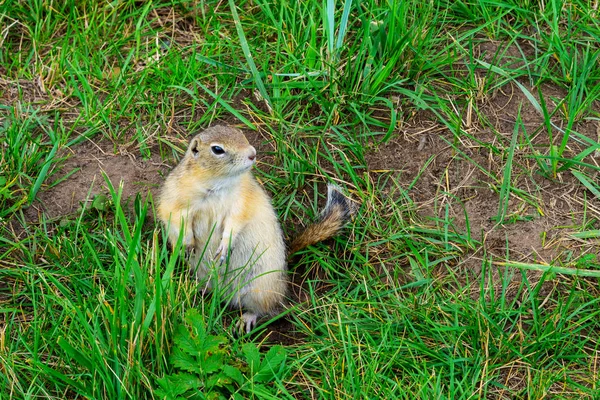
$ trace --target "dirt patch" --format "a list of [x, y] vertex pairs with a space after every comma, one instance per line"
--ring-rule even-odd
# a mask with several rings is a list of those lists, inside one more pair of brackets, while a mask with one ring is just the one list
[[[471, 237], [482, 242], [487, 254], [502, 259], [539, 263], [548, 263], [559, 260], [565, 261], [577, 254], [593, 252], [594, 242], [583, 245], [569, 235], [587, 219], [600, 217], [600, 201], [585, 189], [569, 170], [560, 172], [554, 180], [543, 175], [534, 157], [551, 146], [542, 115], [535, 109], [522, 91], [514, 84], [510, 84], [475, 103], [478, 117], [468, 120], [468, 108], [464, 114], [464, 135], [453, 135], [446, 127], [422, 114], [407, 122], [400, 133], [385, 144], [376, 147], [367, 157], [367, 166], [374, 182], [380, 174], [392, 175], [393, 179], [410, 197], [421, 215], [426, 218], [446, 218], [446, 212], [454, 226], [462, 233], [470, 232]], [[511, 172], [511, 193], [507, 204], [501, 204], [500, 191], [506, 164], [507, 152], [519, 115], [523, 122]], [[566, 95], [565, 91], [555, 86], [544, 84], [541, 89], [549, 107], [553, 107]], [[597, 139], [598, 125], [592, 121], [583, 121], [576, 124], [575, 131], [593, 140]], [[589, 146], [570, 139], [564, 151], [565, 157], [573, 157]], [[554, 145], [560, 144], [565, 120], [558, 115], [553, 118]], [[504, 205], [506, 209], [505, 218], [500, 224], [496, 218]], [[597, 166], [595, 157], [592, 153], [582, 160]], [[458, 151], [449, 144], [458, 142]], [[532, 93], [539, 99], [536, 89], [530, 88]], [[529, 134], [527, 141], [522, 138]], [[473, 265], [481, 264], [480, 260]]]
[[126, 199], [139, 193], [145, 194], [150, 193], [156, 198], [159, 186], [169, 169], [156, 152], [148, 159], [143, 159], [124, 149], [115, 149], [111, 143], [101, 141], [97, 143], [87, 142], [68, 150], [71, 153], [62, 168], [63, 176], [71, 175], [66, 179], [57, 185], [41, 191], [33, 205], [27, 211], [28, 217], [39, 220], [42, 213], [52, 219], [75, 212], [81, 206], [90, 201], [98, 194], [108, 194], [108, 189], [103, 173], [117, 190], [122, 181], [123, 187], [123, 198]]

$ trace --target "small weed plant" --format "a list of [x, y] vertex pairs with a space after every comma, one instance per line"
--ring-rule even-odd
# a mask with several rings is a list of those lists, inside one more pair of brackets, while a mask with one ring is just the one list
[[230, 342], [225, 336], [212, 335], [207, 332], [204, 317], [195, 309], [189, 309], [185, 316], [185, 322], [176, 329], [170, 363], [174, 370], [157, 380], [158, 387], [154, 392], [159, 398], [168, 400], [191, 399], [246, 399], [254, 396], [278, 398], [280, 390], [274, 382], [281, 382], [288, 372], [286, 365], [287, 354], [283, 346], [273, 346], [262, 357], [256, 344], [252, 343], [244, 343], [239, 350], [235, 351]]

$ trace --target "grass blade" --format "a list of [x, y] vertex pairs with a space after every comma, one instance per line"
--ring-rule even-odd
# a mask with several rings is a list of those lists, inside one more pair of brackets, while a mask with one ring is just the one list
[[519, 108], [510, 145], [508, 149], [508, 155], [505, 164], [503, 178], [500, 193], [500, 202], [497, 216], [495, 218], [496, 222], [502, 223], [506, 217], [511, 189], [511, 181], [514, 153], [519, 132], [519, 125], [522, 125], [521, 114], [521, 109]]
[[53, 147], [46, 157], [46, 158], [37, 178], [34, 183], [29, 194], [28, 201], [30, 205], [33, 202], [41, 186], [47, 177], [48, 172], [50, 167], [54, 165], [54, 158], [57, 152], [59, 143], [55, 142]]
[[572, 169], [571, 168], [571, 173], [597, 198], [600, 199], [600, 190], [598, 190], [598, 186], [593, 184], [584, 174], [579, 171]]
[[269, 109], [272, 110], [272, 103], [270, 97], [267, 92], [262, 79], [252, 56], [237, 10], [234, 0], [229, 0], [229, 4], [242, 49], [244, 55], [252, 73], [253, 78], [258, 89], [261, 95], [265, 101]]
[[228, 103], [220, 96], [215, 93], [203, 84], [196, 80], [196, 84], [212, 97], [229, 112], [241, 121], [252, 130], [257, 130], [256, 126]]
[[[336, 44], [336, 51], [339, 51], [342, 47], [347, 28], [350, 11], [352, 4], [352, 0], [346, 0], [344, 4], [343, 12], [338, 33]], [[332, 4], [334, 2], [331, 0]]]
[[524, 263], [518, 262], [495, 262], [494, 264], [501, 266], [512, 267], [521, 269], [525, 269], [545, 272], [556, 273], [566, 275], [570, 275], [583, 277], [587, 277], [600, 278], [600, 270], [579, 269], [577, 268], [561, 267], [543, 264]]
[[595, 239], [600, 237], [600, 230], [587, 230], [589, 231], [576, 232], [571, 234], [570, 236], [579, 239]]
[[326, 9], [325, 20], [325, 24], [327, 36], [328, 51], [331, 57], [334, 52], [334, 41], [335, 19], [335, 0], [327, 0]]

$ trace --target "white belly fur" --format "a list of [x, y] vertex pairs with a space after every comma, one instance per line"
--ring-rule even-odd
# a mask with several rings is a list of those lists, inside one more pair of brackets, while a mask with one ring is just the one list
[[[214, 260], [214, 256], [223, 235], [223, 215], [236, 205], [226, 199], [219, 204], [223, 205], [215, 210], [213, 200], [211, 209], [203, 209], [202, 204], [196, 204], [192, 213], [195, 249], [189, 260], [192, 272], [211, 290], [218, 290], [233, 307], [243, 307], [259, 315], [275, 313], [285, 298], [287, 285], [285, 244], [279, 223], [268, 198], [265, 193], [266, 207], [257, 207], [260, 211], [260, 218], [254, 218], [237, 233], [228, 253], [228, 257], [224, 263]], [[237, 198], [228, 194], [228, 199]]]

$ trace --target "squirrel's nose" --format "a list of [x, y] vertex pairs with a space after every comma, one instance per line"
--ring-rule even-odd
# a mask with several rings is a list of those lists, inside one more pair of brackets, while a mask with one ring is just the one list
[[251, 150], [249, 156], [248, 154], [248, 159], [252, 161], [254, 161], [256, 158], [256, 151], [254, 147], [251, 147]]

